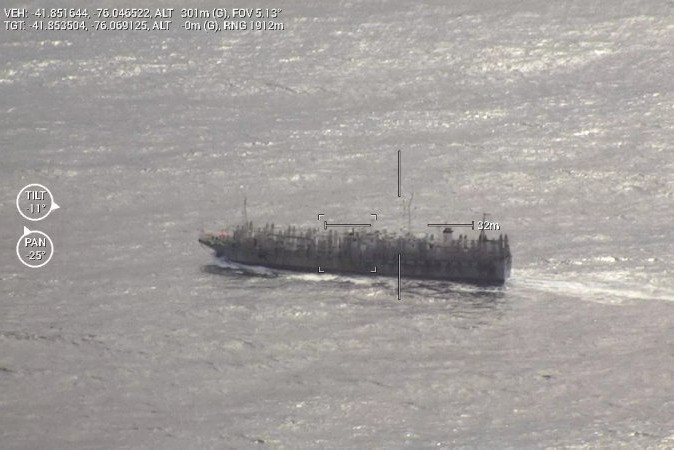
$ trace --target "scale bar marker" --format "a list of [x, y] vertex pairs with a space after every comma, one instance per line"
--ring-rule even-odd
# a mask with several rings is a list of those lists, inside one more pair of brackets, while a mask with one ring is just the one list
[[324, 227], [328, 228], [329, 227], [372, 227], [372, 224], [358, 223], [352, 224], [344, 223], [346, 224], [337, 223], [329, 224], [331, 223], [324, 222]]
[[470, 223], [430, 223], [426, 225], [429, 227], [469, 227], [473, 229], [474, 231], [475, 222], [473, 221]]

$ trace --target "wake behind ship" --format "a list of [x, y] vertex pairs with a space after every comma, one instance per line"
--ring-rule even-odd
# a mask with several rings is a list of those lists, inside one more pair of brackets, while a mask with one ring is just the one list
[[260, 266], [290, 271], [370, 275], [454, 281], [476, 284], [501, 285], [510, 276], [512, 259], [507, 236], [489, 240], [482, 231], [477, 239], [469, 239], [462, 235], [454, 240], [452, 228], [444, 228], [441, 238], [437, 239], [432, 235], [423, 237], [375, 231], [364, 232], [353, 229], [341, 232], [331, 230], [323, 232], [316, 228], [302, 228], [288, 227], [281, 230], [272, 225], [255, 228], [251, 222], [235, 227], [232, 232], [206, 233], [199, 237], [199, 242], [214, 250], [217, 257], [240, 264]]

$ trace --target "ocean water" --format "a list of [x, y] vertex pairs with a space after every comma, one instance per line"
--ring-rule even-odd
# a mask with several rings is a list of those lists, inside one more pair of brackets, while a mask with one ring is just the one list
[[[575, 1], [545, 4], [536, 1], [414, 2], [386, 1], [287, 2], [255, 6], [281, 8], [285, 31], [206, 34], [176, 30], [163, 33], [102, 32], [96, 33], [0, 32], [0, 441], [3, 448], [388, 448], [674, 447], [674, 152], [674, 3], [665, 1]], [[396, 229], [407, 226], [397, 191], [397, 150], [402, 150], [402, 194], [412, 201], [412, 229], [424, 233], [428, 222], [479, 220], [484, 211], [510, 236], [514, 274], [504, 287], [490, 288], [403, 279], [400, 302], [395, 279], [276, 272], [226, 267], [197, 243], [198, 233], [240, 223], [244, 196], [249, 220], [314, 226], [318, 212], [335, 221], [366, 221], [377, 212], [377, 228]], [[42, 221], [29, 225], [15, 210], [18, 190], [29, 182], [47, 185], [61, 208]], [[56, 251], [48, 266], [32, 270], [20, 265], [14, 249], [24, 225], [50, 234]]]

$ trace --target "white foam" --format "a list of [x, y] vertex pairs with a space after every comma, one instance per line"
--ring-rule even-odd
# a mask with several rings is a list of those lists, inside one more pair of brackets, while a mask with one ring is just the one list
[[287, 278], [293, 280], [298, 280], [312, 282], [320, 282], [336, 280], [339, 276], [328, 274], [323, 274], [316, 273], [312, 274], [291, 274], [287, 275]]
[[265, 267], [259, 266], [255, 266], [242, 264], [230, 261], [225, 258], [215, 258], [215, 264], [219, 267], [226, 269], [230, 269], [237, 270], [247, 273], [251, 273], [261, 275], [275, 275], [276, 273], [271, 269]]
[[619, 304], [626, 300], [661, 300], [674, 302], [674, 290], [670, 290], [632, 282], [613, 283], [593, 281], [580, 281], [565, 279], [540, 278], [536, 276], [528, 276], [526, 271], [519, 271], [520, 275], [509, 282], [515, 287], [523, 287], [545, 292], [551, 292], [586, 299], [600, 303]]

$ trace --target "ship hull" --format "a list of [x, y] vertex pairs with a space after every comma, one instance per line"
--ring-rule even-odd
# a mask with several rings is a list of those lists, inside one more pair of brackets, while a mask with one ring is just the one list
[[274, 269], [302, 272], [325, 273], [393, 277], [449, 281], [482, 285], [502, 285], [510, 275], [511, 265], [511, 255], [494, 255], [488, 258], [468, 258], [458, 254], [444, 260], [430, 260], [411, 257], [402, 252], [392, 252], [382, 255], [363, 255], [355, 256], [308, 254], [302, 251], [290, 251], [282, 249], [266, 250], [254, 249], [230, 240], [199, 239], [201, 243], [213, 249], [216, 256], [236, 263], [254, 266], [262, 266]]

